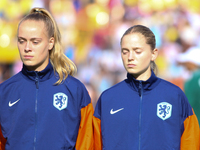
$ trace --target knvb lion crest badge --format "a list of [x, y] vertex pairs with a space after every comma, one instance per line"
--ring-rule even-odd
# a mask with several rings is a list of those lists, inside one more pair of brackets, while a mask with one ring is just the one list
[[66, 108], [67, 106], [68, 100], [68, 96], [66, 94], [62, 93], [56, 93], [55, 95], [54, 93], [53, 99], [53, 103], [54, 107], [58, 109], [58, 110], [62, 110]]
[[158, 104], [157, 105], [157, 116], [163, 120], [165, 120], [171, 117], [172, 111], [172, 105], [166, 102], [162, 102]]

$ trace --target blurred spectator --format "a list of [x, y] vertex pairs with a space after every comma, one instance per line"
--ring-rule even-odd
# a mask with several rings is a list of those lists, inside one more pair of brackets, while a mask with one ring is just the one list
[[0, 64], [0, 83], [1, 83], [6, 80], [10, 78], [12, 75], [13, 74], [12, 69], [12, 64]]
[[185, 51], [185, 52], [180, 54], [177, 59], [178, 63], [183, 66], [189, 71], [190, 75], [190, 77], [185, 81], [184, 88], [185, 93], [191, 105], [192, 106], [200, 124], [200, 58], [199, 60], [200, 54], [200, 48], [198, 47], [192, 47]]

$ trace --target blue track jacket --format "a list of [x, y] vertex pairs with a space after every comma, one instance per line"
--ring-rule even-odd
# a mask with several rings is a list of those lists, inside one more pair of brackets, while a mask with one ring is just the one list
[[93, 134], [92, 123], [93, 109], [90, 97], [84, 85], [72, 76], [68, 75], [67, 79], [61, 85], [54, 85], [58, 79], [54, 74], [54, 70], [50, 62], [47, 67], [42, 72], [28, 71], [24, 65], [23, 70], [0, 85], [0, 122], [1, 126], [0, 135], [0, 149], [13, 150], [93, 150]]
[[132, 75], [128, 74], [127, 79], [119, 83], [102, 93], [97, 103], [95, 110], [93, 121], [94, 126], [95, 150], [171, 150], [199, 150], [199, 127], [197, 119], [185, 95], [180, 88], [170, 83], [155, 76], [152, 70], [152, 76], [146, 81], [139, 81], [134, 79]]

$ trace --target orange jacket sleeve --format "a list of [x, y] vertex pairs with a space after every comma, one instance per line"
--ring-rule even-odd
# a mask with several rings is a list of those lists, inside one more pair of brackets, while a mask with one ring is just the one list
[[94, 116], [93, 115], [93, 120], [94, 134], [94, 150], [102, 150], [102, 143], [101, 128], [101, 120], [98, 118]]
[[181, 150], [199, 150], [200, 146], [199, 141], [200, 141], [200, 137], [199, 126], [197, 118], [193, 110], [193, 115], [190, 116], [186, 118], [186, 120], [184, 122], [184, 131], [181, 138]]
[[3, 136], [1, 130], [1, 126], [0, 128], [0, 150], [5, 150], [5, 146], [6, 140]]
[[93, 132], [92, 119], [94, 111], [93, 108], [92, 103], [89, 103], [89, 104], [81, 109], [81, 121], [80, 123], [78, 135], [76, 143], [76, 150], [93, 150]]

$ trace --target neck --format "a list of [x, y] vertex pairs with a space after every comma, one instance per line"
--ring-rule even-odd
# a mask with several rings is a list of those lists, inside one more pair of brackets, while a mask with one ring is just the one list
[[135, 74], [132, 74], [135, 79], [138, 80], [144, 81], [148, 80], [151, 76], [151, 69], [150, 66], [147, 70], [142, 73], [138, 74], [139, 75]]

